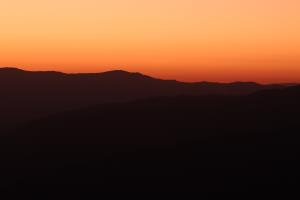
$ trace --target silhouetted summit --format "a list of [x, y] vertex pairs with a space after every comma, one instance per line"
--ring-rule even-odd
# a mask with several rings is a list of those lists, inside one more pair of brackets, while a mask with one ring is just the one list
[[37, 74], [35, 75], [46, 74], [63, 74], [63, 73], [55, 71], [28, 71], [17, 68], [11, 67], [3, 67], [5, 68], [0, 68], [0, 75], [4, 76], [4, 75], [8, 74], [17, 75], [19, 74], [23, 75], [27, 75], [32, 74], [30, 75]]
[[9, 67], [2, 67], [4, 68], [0, 68], [0, 71], [1, 73], [6, 72], [10, 72], [14, 73], [19, 72], [24, 72], [26, 71], [17, 68]]

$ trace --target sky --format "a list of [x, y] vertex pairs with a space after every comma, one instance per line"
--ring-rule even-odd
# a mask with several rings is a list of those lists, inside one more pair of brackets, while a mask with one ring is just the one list
[[87, 72], [99, 72], [118, 69], [141, 73], [166, 79], [175, 79], [183, 81], [217, 81], [221, 82], [242, 81], [255, 81], [264, 83], [287, 82], [300, 82], [300, 0], [294, 0], [150, 0], [23, 0], [1, 0], [0, 5], [0, 67], [17, 67], [29, 70], [56, 70], [70, 73]]

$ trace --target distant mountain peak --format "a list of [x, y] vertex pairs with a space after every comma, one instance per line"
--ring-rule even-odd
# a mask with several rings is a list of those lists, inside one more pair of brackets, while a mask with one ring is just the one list
[[1, 68], [0, 69], [0, 74], [1, 72], [3, 73], [20, 74], [39, 74], [37, 75], [42, 74], [64, 74], [64, 73], [56, 71], [33, 71], [25, 70], [14, 67], [3, 67]]
[[131, 72], [123, 70], [110, 70], [112, 71], [101, 72], [104, 73], [119, 74], [140, 74], [136, 72]]
[[[102, 72], [105, 73], [131, 73], [129, 72], [124, 70], [120, 70], [116, 69], [117, 70], [113, 70]], [[100, 73], [101, 73], [101, 72], [100, 71]]]
[[229, 83], [229, 85], [234, 85], [249, 86], [261, 86], [261, 84], [254, 82], [247, 82], [237, 81], [235, 82]]
[[148, 79], [157, 79], [152, 77], [151, 77], [138, 72], [131, 72], [123, 70], [111, 70], [113, 71], [108, 71], [100, 73], [98, 74], [103, 75], [113, 76], [124, 77], [138, 77]]
[[18, 68], [12, 67], [2, 67], [4, 68], [0, 68], [0, 72], [26, 72], [23, 70]]
[[101, 72], [103, 73], [100, 72], [99, 74], [107, 74], [122, 75], [131, 75], [136, 73], [126, 71], [124, 70], [112, 70], [111, 71]]

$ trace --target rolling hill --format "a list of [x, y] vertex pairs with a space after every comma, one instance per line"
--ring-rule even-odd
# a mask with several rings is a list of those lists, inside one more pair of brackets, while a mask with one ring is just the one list
[[4, 175], [2, 181], [9, 188], [17, 181], [21, 182], [20, 186], [30, 191], [34, 185], [35, 190], [53, 192], [62, 190], [68, 194], [96, 194], [107, 189], [134, 191], [159, 189], [173, 192], [174, 188], [192, 190], [199, 192], [256, 192], [297, 190], [297, 181], [300, 176], [299, 170], [300, 164], [300, 142], [298, 117], [300, 113], [300, 86], [264, 91], [244, 96], [228, 96], [218, 95], [196, 96], [158, 97], [135, 101], [104, 104], [57, 114], [31, 122], [10, 135], [2, 145], [2, 152], [8, 152], [3, 160]]
[[198, 83], [186, 83], [170, 80], [162, 80], [143, 75], [139, 73], [132, 73], [119, 70], [101, 73], [89, 74], [66, 74], [58, 72], [36, 72], [26, 71], [15, 68], [0, 68], [0, 97], [1, 101], [0, 108], [0, 120], [2, 124], [0, 131], [28, 121], [59, 112], [81, 108], [103, 103], [119, 102], [123, 102], [154, 97], [167, 96], [171, 97], [185, 95], [191, 96], [208, 95], [245, 95], [262, 90], [269, 89], [286, 87], [283, 85], [262, 85], [255, 83], [248, 83], [240, 82], [223, 84], [219, 83], [200, 82]]

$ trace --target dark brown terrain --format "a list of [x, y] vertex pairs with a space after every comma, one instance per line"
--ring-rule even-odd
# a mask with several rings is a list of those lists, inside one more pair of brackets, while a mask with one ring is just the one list
[[[166, 192], [185, 191], [202, 193], [213, 192], [243, 192], [250, 194], [257, 192], [288, 192], [297, 191], [300, 173], [300, 128], [299, 124], [300, 108], [300, 86], [267, 86], [251, 83], [218, 84], [210, 83], [199, 83], [191, 84], [153, 79], [142, 75], [118, 71], [99, 74], [81, 75], [69, 75], [53, 72], [34, 73], [10, 69], [5, 69], [1, 74], [0, 82], [12, 85], [10, 91], [1, 84], [6, 112], [11, 112], [12, 120], [20, 112], [36, 112], [39, 116], [43, 110], [43, 116], [19, 124], [1, 135], [1, 188], [14, 194], [19, 193], [33, 197], [45, 194], [49, 199], [72, 198], [86, 199], [90, 195], [101, 196], [101, 192], [140, 191], [154, 192], [158, 190]], [[15, 110], [8, 110], [16, 104]], [[4, 71], [12, 76], [3, 75]]]

